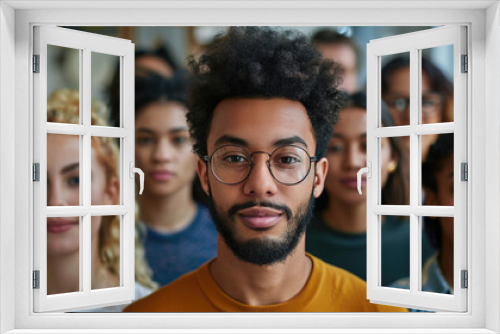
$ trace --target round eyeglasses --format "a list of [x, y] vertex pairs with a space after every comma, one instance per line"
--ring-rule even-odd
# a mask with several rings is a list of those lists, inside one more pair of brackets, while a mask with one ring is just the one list
[[[427, 117], [440, 111], [444, 100], [443, 96], [438, 93], [430, 92], [422, 95], [421, 108], [423, 117]], [[409, 97], [394, 97], [386, 100], [388, 107], [393, 109], [401, 113], [409, 111], [410, 101]]]
[[268, 168], [271, 174], [277, 182], [286, 185], [295, 185], [301, 182], [306, 178], [310, 171], [312, 163], [318, 161], [318, 156], [311, 157], [302, 147], [293, 145], [287, 145], [279, 147], [271, 153], [263, 151], [256, 151], [251, 153], [243, 147], [236, 145], [225, 145], [216, 149], [211, 156], [202, 156], [203, 160], [210, 163], [212, 173], [219, 182], [229, 185], [235, 185], [244, 181], [248, 178], [255, 163], [253, 156], [256, 154], [265, 154], [269, 156], [267, 163]]

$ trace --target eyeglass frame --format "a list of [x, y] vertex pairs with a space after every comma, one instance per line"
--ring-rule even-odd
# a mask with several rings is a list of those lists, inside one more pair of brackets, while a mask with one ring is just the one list
[[[251, 153], [244, 147], [240, 145], [232, 144], [227, 144], [219, 147], [214, 150], [211, 155], [205, 155], [200, 157], [208, 164], [210, 162], [210, 169], [212, 174], [217, 180], [223, 184], [228, 185], [236, 185], [245, 182], [249, 177], [255, 164], [255, 160], [253, 159], [253, 155], [258, 153], [263, 154], [267, 154], [269, 158], [266, 162], [269, 171], [274, 180], [279, 183], [288, 186], [293, 186], [298, 184], [302, 182], [306, 179], [309, 174], [311, 170], [312, 164], [318, 162], [320, 158], [319, 156], [310, 156], [308, 152], [304, 148], [300, 146], [291, 144], [287, 145], [283, 145], [278, 147], [270, 153], [265, 151], [255, 151]], [[300, 181], [293, 183], [285, 183], [278, 180], [273, 173], [271, 167], [271, 163], [270, 163], [272, 155], [277, 151], [284, 147], [295, 147], [304, 151], [309, 158], [310, 163], [307, 171], [304, 177]], [[238, 147], [247, 152], [249, 156], [251, 161], [249, 170], [246, 176], [240, 181], [233, 183], [225, 182], [220, 179], [215, 173], [213, 169], [212, 158], [215, 153], [219, 150], [225, 147], [230, 147], [228, 146], [233, 146]]]
[[[387, 106], [392, 109], [396, 110], [398, 115], [399, 115], [405, 112], [410, 106], [410, 97], [399, 97], [391, 101], [392, 103], [386, 101]], [[432, 91], [425, 94], [422, 94], [422, 100], [423, 100], [426, 94], [433, 95], [439, 98], [439, 102], [438, 103], [442, 106], [444, 102], [444, 96], [440, 93]], [[405, 104], [405, 108], [401, 110], [396, 107], [391, 105], [398, 100], [404, 100]], [[422, 104], [421, 110], [422, 108], [422, 114], [424, 114], [424, 109], [425, 109]], [[429, 115], [428, 113], [425, 115]]]

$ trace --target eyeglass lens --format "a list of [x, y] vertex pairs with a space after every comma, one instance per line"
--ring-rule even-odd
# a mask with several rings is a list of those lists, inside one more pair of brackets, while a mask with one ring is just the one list
[[[441, 112], [442, 105], [443, 99], [441, 95], [437, 93], [427, 93], [422, 96], [421, 106], [423, 121], [424, 124], [427, 123], [425, 118]], [[388, 107], [398, 112], [395, 116], [400, 117], [403, 115], [397, 115], [400, 113], [409, 113], [410, 98], [406, 97], [400, 97], [396, 98], [388, 99], [387, 102]], [[406, 124], [400, 124], [403, 125], [408, 125]]]
[[[270, 154], [258, 151], [251, 154], [244, 148], [236, 145], [229, 145], [221, 147], [214, 152], [211, 160], [212, 172], [222, 182], [231, 184], [241, 182], [248, 177], [255, 162], [255, 154]], [[302, 181], [307, 175], [309, 171], [311, 162], [308, 153], [303, 149], [297, 146], [284, 146], [274, 151], [269, 157], [268, 166], [272, 175], [278, 182], [286, 184], [294, 184]]]

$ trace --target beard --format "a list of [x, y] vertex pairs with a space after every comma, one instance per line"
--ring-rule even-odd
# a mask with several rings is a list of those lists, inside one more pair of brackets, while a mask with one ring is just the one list
[[[295, 215], [293, 215], [291, 210], [288, 206], [267, 202], [261, 202], [251, 201], [235, 205], [230, 208], [227, 213], [223, 213], [217, 206], [209, 188], [209, 207], [215, 226], [225, 243], [238, 258], [243, 261], [260, 266], [273, 264], [281, 262], [285, 262], [286, 258], [293, 252], [312, 219], [314, 208], [314, 197], [312, 193], [309, 199], [300, 205]], [[280, 240], [274, 240], [268, 237], [256, 238], [245, 241], [239, 240], [236, 235], [235, 226], [235, 216], [238, 211], [255, 206], [267, 207], [283, 211], [286, 215], [287, 223], [286, 231]]]

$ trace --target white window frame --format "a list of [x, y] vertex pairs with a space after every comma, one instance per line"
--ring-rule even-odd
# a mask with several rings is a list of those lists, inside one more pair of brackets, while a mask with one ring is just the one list
[[[63, 311], [71, 311], [113, 305], [127, 304], [135, 298], [134, 259], [135, 209], [135, 181], [130, 175], [134, 160], [135, 131], [134, 126], [134, 44], [127, 40], [83, 32], [65, 28], [41, 25], [34, 27], [34, 53], [39, 55], [39, 73], [33, 75], [34, 91], [34, 116], [34, 162], [39, 163], [39, 180], [33, 186], [34, 213], [33, 217], [34, 245], [34, 270], [39, 270], [39, 288], [34, 290], [34, 312]], [[70, 293], [47, 295], [47, 234], [46, 223], [48, 217], [78, 217], [79, 217], [80, 254], [79, 269], [79, 291]], [[47, 45], [69, 48], [80, 53], [79, 70], [80, 120], [79, 124], [68, 124], [47, 122], [47, 90], [49, 71], [47, 60]], [[47, 134], [79, 135], [80, 145], [80, 160], [80, 206], [47, 206]], [[91, 290], [91, 219], [92, 215], [101, 216], [120, 216], [120, 261], [119, 286], [114, 288]], [[91, 65], [92, 53], [106, 54], [118, 57], [120, 66], [120, 121], [119, 128], [91, 125]], [[119, 172], [120, 180], [119, 205], [91, 205], [91, 139], [94, 135], [119, 139]]]
[[[371, 302], [411, 308], [438, 311], [453, 311], [464, 312], [467, 308], [467, 289], [461, 288], [460, 270], [467, 270], [467, 249], [459, 246], [467, 244], [466, 232], [467, 222], [467, 190], [469, 182], [461, 181], [460, 168], [461, 163], [467, 163], [467, 135], [466, 126], [467, 104], [467, 81], [468, 73], [462, 73], [461, 57], [467, 53], [466, 27], [457, 25], [441, 27], [373, 40], [367, 46], [367, 107], [367, 162], [371, 169], [371, 175], [367, 181], [367, 296]], [[453, 217], [454, 245], [459, 245], [453, 249], [454, 275], [453, 294], [432, 293], [421, 291], [422, 283], [422, 261], [421, 256], [422, 216], [435, 216]], [[452, 61], [454, 66], [453, 77], [454, 121], [434, 124], [422, 124], [421, 120], [422, 50], [451, 44], [453, 51]], [[422, 165], [420, 135], [451, 133], [454, 137], [454, 206], [432, 206], [422, 205], [422, 180], [421, 169]], [[381, 115], [382, 91], [381, 86], [382, 56], [406, 53], [410, 56], [410, 122], [407, 126], [384, 127], [381, 123]], [[382, 270], [381, 231], [381, 215], [403, 215], [408, 217], [410, 233], [410, 262], [409, 289], [392, 288], [381, 285]], [[381, 176], [380, 165], [381, 138], [397, 137], [410, 136], [410, 202], [406, 205], [382, 205], [380, 180]]]
[[[80, 332], [78, 328], [94, 333], [129, 332], [146, 333], [145, 328], [137, 329], [139, 325], [150, 328], [149, 332], [181, 332], [175, 328], [187, 328], [182, 333], [197, 332], [211, 328], [213, 332], [235, 332], [234, 328], [266, 329], [270, 332], [290, 332], [409, 333], [500, 333], [500, 260], [500, 227], [500, 171], [500, 114], [500, 37], [498, 1], [424, 2], [361, 1], [225, 2], [135, 2], [79, 1], [75, 2], [25, 1], [2, 1], [0, 8], [0, 169], [0, 332], [25, 333], [45, 332], [56, 333]], [[457, 24], [468, 26], [470, 46], [469, 55], [469, 101], [468, 130], [472, 137], [468, 143], [470, 184], [468, 192], [469, 204], [468, 216], [471, 241], [468, 246], [469, 287], [468, 291], [469, 311], [465, 313], [407, 314], [247, 314], [112, 314], [33, 314], [31, 279], [32, 262], [30, 254], [32, 213], [31, 159], [32, 155], [32, 105], [29, 98], [32, 94], [31, 63], [32, 27], [36, 24], [49, 24], [82, 26], [101, 25], [124, 26], [171, 25], [178, 26], [201, 25], [357, 25], [375, 26], [400, 25], [423, 25], [427, 26]]]

